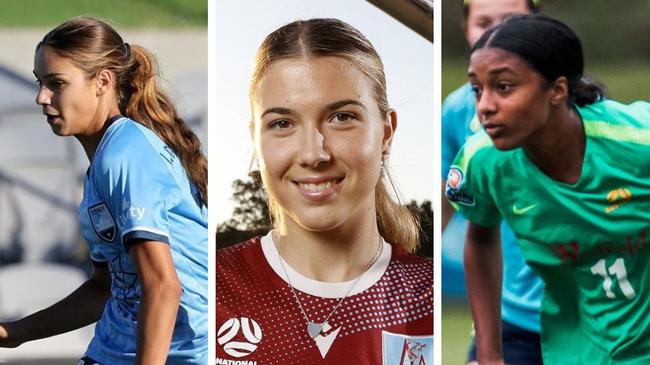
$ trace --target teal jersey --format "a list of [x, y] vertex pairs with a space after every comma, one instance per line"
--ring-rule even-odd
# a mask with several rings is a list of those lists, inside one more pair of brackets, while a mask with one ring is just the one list
[[579, 108], [586, 135], [586, 144], [581, 176], [574, 185], [553, 180], [538, 169], [520, 148], [508, 151], [498, 151], [483, 131], [470, 138], [455, 160], [447, 184], [447, 195], [453, 206], [474, 223], [483, 226], [495, 226], [503, 219], [509, 224], [516, 236], [525, 258], [546, 284], [541, 312], [542, 343], [544, 364], [650, 364], [650, 275], [648, 235], [650, 231], [650, 104], [641, 101], [627, 106], [610, 100]]

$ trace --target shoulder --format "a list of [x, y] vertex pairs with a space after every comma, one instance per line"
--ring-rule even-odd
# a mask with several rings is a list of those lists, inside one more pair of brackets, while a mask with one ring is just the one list
[[390, 281], [394, 283], [401, 283], [400, 287], [410, 292], [416, 297], [422, 299], [432, 297], [433, 293], [433, 264], [432, 260], [409, 253], [398, 245], [392, 244], [392, 258], [387, 273]]
[[259, 236], [243, 242], [218, 250], [216, 255], [217, 267], [217, 272], [233, 270], [239, 271], [242, 268], [247, 268], [249, 269], [256, 266], [249, 266], [252, 265], [259, 265], [259, 262], [263, 257], [261, 246], [261, 239]]
[[585, 131], [587, 135], [594, 136], [608, 137], [615, 139], [625, 137], [630, 137], [639, 138], [639, 135], [634, 136], [635, 132], [645, 134], [647, 139], [648, 130], [650, 130], [650, 103], [640, 101], [630, 104], [625, 104], [610, 100], [605, 100], [593, 104], [578, 108], [580, 114], [585, 125]]
[[161, 167], [165, 165], [161, 164], [166, 145], [150, 130], [144, 126], [126, 117], [122, 117], [115, 121], [106, 131], [97, 149], [93, 162], [94, 167], [98, 168], [103, 172], [113, 169], [123, 169], [127, 166], [132, 165], [146, 167], [148, 174], [157, 166]]

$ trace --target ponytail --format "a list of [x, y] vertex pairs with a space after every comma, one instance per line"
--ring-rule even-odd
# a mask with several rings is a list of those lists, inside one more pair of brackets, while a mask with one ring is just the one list
[[377, 184], [375, 191], [375, 198], [377, 221], [380, 235], [388, 242], [396, 243], [409, 252], [414, 252], [419, 245], [420, 227], [417, 216], [406, 206], [401, 205], [392, 200], [382, 179]]
[[155, 57], [146, 49], [138, 45], [131, 45], [125, 44], [128, 59], [126, 72], [122, 73], [119, 82], [118, 90], [119, 96], [119, 105], [121, 113], [142, 124], [153, 131], [178, 155], [184, 168], [190, 179], [196, 186], [203, 204], [207, 204], [207, 161], [201, 150], [201, 145], [198, 138], [186, 122], [178, 116], [176, 109], [169, 96], [159, 88], [157, 78], [159, 73]]
[[573, 89], [573, 93], [571, 97], [572, 102], [581, 107], [603, 100], [607, 95], [606, 88], [604, 84], [597, 80], [588, 76], [584, 76], [580, 79], [579, 79]]

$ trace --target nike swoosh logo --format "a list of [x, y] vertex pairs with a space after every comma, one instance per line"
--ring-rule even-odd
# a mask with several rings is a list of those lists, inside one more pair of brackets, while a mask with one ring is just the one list
[[525, 214], [527, 212], [536, 207], [537, 204], [533, 204], [522, 208], [517, 208], [516, 204], [513, 204], [512, 210], [514, 214], [519, 215]]
[[[323, 335], [322, 333], [315, 338], [314, 339], [321, 355], [323, 359], [324, 359], [330, 348], [336, 338], [342, 327], [340, 327], [333, 331], [327, 335]], [[323, 328], [323, 332], [329, 331], [331, 328], [327, 323]]]

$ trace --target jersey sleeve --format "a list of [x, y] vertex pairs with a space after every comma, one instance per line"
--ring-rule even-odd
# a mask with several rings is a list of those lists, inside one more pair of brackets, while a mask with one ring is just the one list
[[494, 185], [490, 180], [490, 164], [481, 162], [476, 156], [479, 151], [491, 144], [488, 136], [482, 133], [471, 138], [463, 147], [453, 162], [448, 173], [445, 192], [448, 199], [454, 208], [470, 221], [480, 226], [491, 227], [498, 225], [502, 219], [494, 201], [491, 189]]
[[177, 183], [167, 165], [168, 161], [142, 136], [140, 139], [128, 138], [117, 147], [106, 151], [101, 161], [95, 183], [99, 188], [99, 192], [115, 218], [119, 229], [121, 241], [127, 249], [135, 240], [149, 240], [169, 243], [170, 239], [168, 211], [177, 204], [180, 198], [180, 190]]

